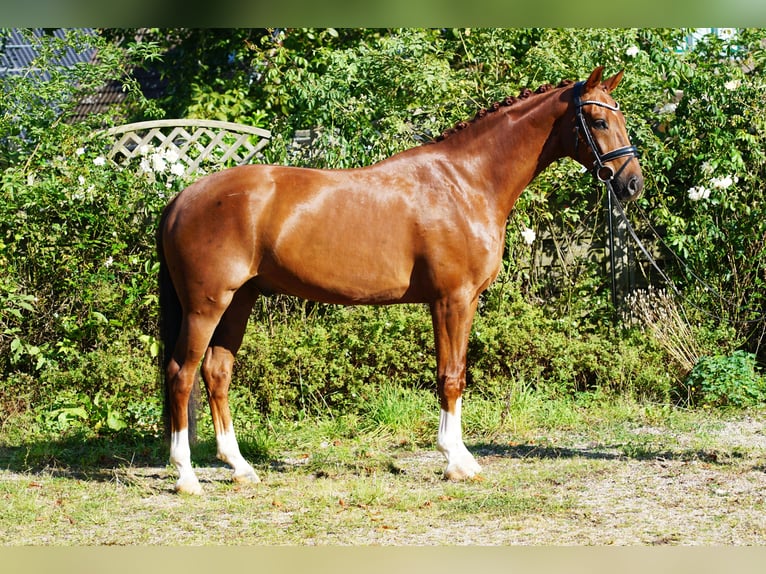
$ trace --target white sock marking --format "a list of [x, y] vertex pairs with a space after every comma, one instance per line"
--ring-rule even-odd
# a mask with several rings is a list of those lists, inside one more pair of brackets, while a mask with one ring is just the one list
[[463, 445], [461, 423], [462, 398], [458, 398], [455, 404], [454, 414], [446, 411], [442, 409], [440, 415], [440, 423], [438, 433], [438, 448], [444, 453], [449, 461], [449, 454]]
[[444, 454], [448, 464], [446, 472], [471, 477], [480, 472], [481, 468], [473, 456], [465, 446], [462, 437], [461, 415], [462, 411], [462, 398], [458, 398], [455, 404], [454, 413], [450, 413], [442, 409], [441, 411], [437, 442], [438, 449]]
[[188, 435], [188, 429], [183, 429], [180, 431], [174, 431], [171, 436], [170, 457], [171, 463], [174, 464], [179, 474], [179, 478], [176, 484], [177, 488], [187, 484], [193, 492], [199, 490], [199, 483], [191, 465], [190, 449]]
[[240, 452], [233, 427], [231, 424], [226, 432], [216, 435], [217, 447], [217, 457], [232, 467], [234, 471], [234, 478], [238, 477], [247, 478], [254, 482], [258, 481], [257, 476], [253, 468], [244, 458]]

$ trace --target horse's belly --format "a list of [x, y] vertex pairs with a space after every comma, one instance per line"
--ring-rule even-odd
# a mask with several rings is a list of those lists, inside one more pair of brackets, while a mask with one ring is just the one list
[[376, 253], [369, 250], [354, 249], [352, 244], [324, 251], [319, 244], [311, 248], [287, 254], [275, 252], [269, 261], [264, 260], [258, 280], [270, 286], [272, 290], [326, 303], [351, 304], [382, 304], [408, 300], [416, 286], [413, 273], [414, 265], [412, 259], [400, 254], [394, 256], [383, 250]]

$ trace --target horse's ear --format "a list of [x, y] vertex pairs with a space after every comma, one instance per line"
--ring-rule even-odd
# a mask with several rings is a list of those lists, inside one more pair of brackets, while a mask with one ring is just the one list
[[601, 82], [604, 66], [599, 66], [591, 72], [590, 77], [586, 80], [584, 88], [586, 92], [596, 88]]
[[624, 74], [624, 70], [620, 70], [619, 72], [610, 78], [604, 81], [604, 85], [608, 93], [611, 93], [617, 86], [620, 82]]

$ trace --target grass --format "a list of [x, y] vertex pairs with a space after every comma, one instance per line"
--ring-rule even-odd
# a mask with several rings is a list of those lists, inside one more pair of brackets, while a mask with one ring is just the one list
[[605, 397], [549, 400], [530, 392], [517, 404], [474, 395], [465, 401], [465, 440], [485, 469], [480, 478], [457, 484], [442, 480], [443, 458], [433, 450], [438, 421], [436, 400], [430, 392], [390, 388], [359, 413], [305, 418], [297, 421], [264, 421], [251, 414], [260, 424], [246, 424], [242, 408], [238, 411], [242, 452], [253, 461], [263, 481], [256, 486], [230, 483], [228, 470], [215, 460], [215, 447], [208, 418], [203, 423], [201, 441], [192, 452], [206, 494], [200, 498], [173, 494], [174, 471], [167, 467], [163, 442], [151, 433], [121, 431], [106, 437], [86, 432], [53, 436], [20, 427], [32, 420], [22, 415], [5, 422], [0, 433], [0, 544], [87, 545], [223, 544], [320, 545], [605, 544], [763, 544], [766, 540], [766, 481], [762, 442], [757, 442], [762, 411], [730, 413], [686, 410]]

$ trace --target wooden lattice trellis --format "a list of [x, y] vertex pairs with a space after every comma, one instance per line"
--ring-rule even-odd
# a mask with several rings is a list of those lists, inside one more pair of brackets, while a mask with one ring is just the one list
[[201, 166], [217, 168], [248, 163], [267, 145], [271, 137], [271, 132], [260, 128], [233, 123], [211, 120], [177, 119], [151, 121], [128, 124], [112, 128], [106, 131], [106, 135], [115, 136], [116, 141], [108, 155], [109, 159], [121, 164], [143, 155], [149, 149], [162, 152], [173, 151], [184, 166], [184, 174], [188, 176], [198, 171]]

